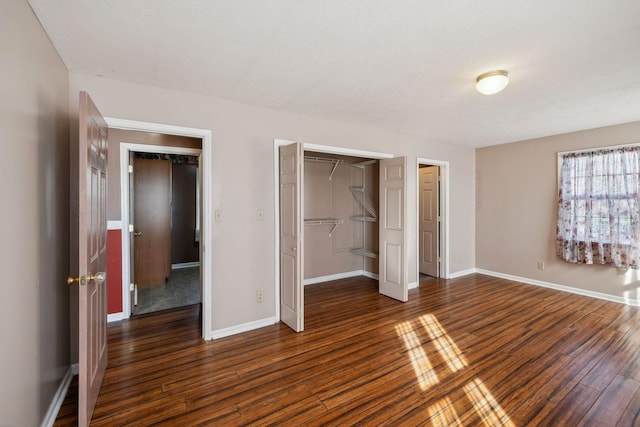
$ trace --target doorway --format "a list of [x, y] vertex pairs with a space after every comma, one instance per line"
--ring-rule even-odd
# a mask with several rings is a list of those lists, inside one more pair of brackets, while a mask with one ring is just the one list
[[448, 186], [448, 162], [429, 159], [417, 158], [417, 188], [416, 199], [417, 205], [416, 220], [417, 242], [417, 259], [416, 263], [418, 284], [429, 281], [435, 278], [446, 278], [448, 274], [448, 199], [449, 195]]
[[196, 150], [163, 146], [154, 146], [143, 144], [120, 143], [120, 183], [121, 187], [120, 196], [121, 215], [124, 235], [122, 241], [122, 294], [123, 318], [129, 318], [131, 311], [131, 274], [128, 262], [132, 254], [128, 234], [133, 232], [129, 218], [129, 176], [128, 167], [121, 167], [128, 164], [130, 153], [136, 151], [183, 155], [198, 155], [200, 163], [198, 170], [200, 181], [199, 195], [200, 199], [200, 218], [202, 218], [200, 234], [200, 258], [202, 313], [202, 337], [206, 340], [212, 339], [211, 314], [212, 299], [211, 262], [208, 258], [206, 248], [211, 244], [212, 238], [211, 229], [208, 225], [206, 219], [211, 217], [212, 186], [212, 135], [210, 130], [167, 125], [119, 119], [104, 118], [110, 128], [199, 138], [202, 142], [202, 150]]
[[201, 303], [200, 262], [199, 243], [200, 239], [198, 183], [199, 156], [138, 152], [131, 152], [130, 175], [133, 184], [130, 188], [131, 222], [135, 226], [131, 242], [133, 249], [132, 269], [134, 280], [133, 315], [141, 315], [163, 310]]

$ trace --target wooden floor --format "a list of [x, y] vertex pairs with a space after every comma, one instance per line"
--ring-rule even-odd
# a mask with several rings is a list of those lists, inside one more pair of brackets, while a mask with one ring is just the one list
[[[403, 304], [377, 294], [377, 282], [363, 277], [306, 286], [306, 331], [297, 335], [281, 324], [209, 342], [200, 340], [198, 305], [145, 316], [108, 327], [109, 362], [91, 426], [136, 425], [265, 425], [281, 423], [287, 425], [462, 425], [627, 426], [640, 424], [640, 310], [633, 307], [480, 275], [471, 275], [456, 280], [433, 280], [410, 292], [410, 301]], [[72, 387], [55, 426], [75, 425], [75, 392]]]

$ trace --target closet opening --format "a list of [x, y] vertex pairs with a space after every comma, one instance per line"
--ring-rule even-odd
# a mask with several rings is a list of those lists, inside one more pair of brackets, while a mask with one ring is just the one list
[[409, 215], [407, 207], [407, 158], [386, 154], [275, 139], [274, 144], [276, 227], [277, 232], [276, 247], [276, 317], [297, 332], [304, 330], [304, 285], [360, 275], [378, 279], [378, 293], [403, 302], [408, 300], [409, 278], [414, 274], [409, 272], [409, 253], [413, 254], [414, 249], [409, 250]]
[[308, 151], [304, 150], [304, 206], [303, 210], [304, 226], [304, 285], [319, 283], [337, 279], [363, 275], [378, 280], [378, 264], [379, 244], [378, 231], [379, 193], [379, 161], [374, 159]]

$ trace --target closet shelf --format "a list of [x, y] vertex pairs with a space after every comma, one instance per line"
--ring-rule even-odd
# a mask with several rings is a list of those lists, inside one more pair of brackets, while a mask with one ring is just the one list
[[305, 156], [304, 159], [306, 161], [316, 162], [327, 163], [332, 163], [333, 167], [331, 171], [329, 176], [329, 180], [332, 180], [332, 177], [337, 167], [340, 163], [343, 163], [343, 160], [339, 159], [326, 158], [311, 156]]
[[363, 248], [354, 248], [350, 249], [351, 253], [356, 255], [363, 256], [371, 258], [377, 258], [377, 254], [374, 252], [370, 250]]
[[317, 219], [305, 219], [304, 221], [305, 225], [334, 225], [329, 233], [329, 237], [331, 237], [333, 233], [341, 223], [342, 225], [344, 220], [335, 218], [319, 218]]
[[370, 222], [377, 222], [377, 218], [368, 216], [359, 215], [355, 215], [350, 217], [352, 220]]
[[353, 196], [366, 212], [365, 211], [365, 215], [359, 215], [350, 217], [355, 220], [364, 221], [372, 221], [372, 222], [377, 220], [377, 214], [376, 210], [373, 206], [367, 199], [367, 197], [364, 186], [350, 186], [349, 188]]

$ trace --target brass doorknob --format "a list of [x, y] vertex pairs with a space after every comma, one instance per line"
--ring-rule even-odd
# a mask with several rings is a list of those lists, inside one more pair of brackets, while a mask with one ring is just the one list
[[99, 273], [91, 274], [84, 276], [75, 277], [69, 276], [67, 279], [67, 285], [71, 285], [78, 282], [80, 286], [85, 286], [88, 281], [94, 281], [97, 283], [103, 283], [106, 278], [106, 272], [97, 272]]
[[[80, 282], [84, 280], [84, 276], [76, 277], [69, 276], [67, 279], [67, 284], [70, 285]], [[81, 285], [84, 285], [84, 283], [81, 283]]]

